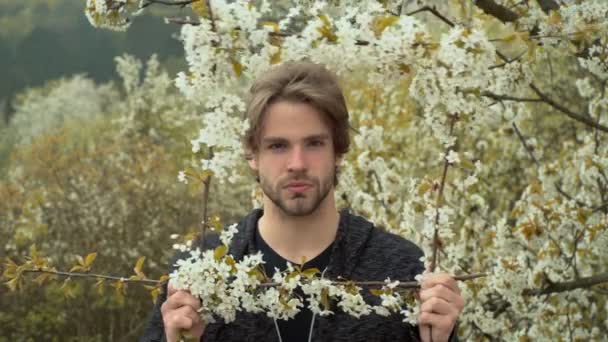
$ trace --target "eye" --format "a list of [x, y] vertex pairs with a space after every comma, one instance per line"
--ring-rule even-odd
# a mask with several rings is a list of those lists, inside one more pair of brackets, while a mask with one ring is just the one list
[[267, 146], [269, 147], [266, 147], [270, 150], [275, 151], [281, 150], [285, 148], [287, 144], [278, 142], [277, 143], [273, 143]]
[[313, 140], [309, 142], [309, 146], [314, 147], [320, 147], [325, 145], [325, 142], [322, 140]]

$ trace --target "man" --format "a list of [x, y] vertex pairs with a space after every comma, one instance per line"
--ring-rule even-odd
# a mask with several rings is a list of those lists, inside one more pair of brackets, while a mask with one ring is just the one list
[[[420, 249], [407, 240], [374, 227], [371, 223], [346, 211], [338, 212], [334, 199], [334, 191], [337, 181], [337, 171], [343, 156], [349, 149], [348, 113], [342, 92], [334, 76], [321, 65], [305, 62], [284, 64], [274, 68], [256, 81], [251, 90], [247, 113], [251, 125], [244, 142], [250, 167], [257, 175], [263, 194], [263, 210], [255, 210], [239, 224], [239, 230], [229, 250], [237, 259], [248, 253], [263, 251], [266, 271], [270, 276], [275, 267], [285, 269], [287, 261], [298, 265], [304, 257], [307, 261], [304, 266], [326, 269], [325, 277], [333, 279], [340, 277], [356, 281], [394, 279], [407, 281], [423, 271]], [[289, 321], [274, 321], [263, 314], [239, 313], [235, 322], [228, 324], [202, 322], [197, 312], [201, 302], [186, 291], [177, 291], [169, 286], [166, 296], [161, 294], [143, 341], [160, 340], [177, 341], [181, 330], [204, 341], [418, 341], [446, 342], [453, 334], [457, 317], [464, 305], [456, 281], [446, 274], [434, 274], [424, 278], [419, 296], [422, 303], [418, 328], [404, 323], [399, 315], [384, 317], [373, 314], [359, 318], [352, 317], [334, 307], [334, 314], [326, 317], [315, 317], [307, 308]], [[205, 248], [212, 248], [214, 243], [207, 240]], [[365, 298], [370, 301], [378, 300], [366, 293]]]

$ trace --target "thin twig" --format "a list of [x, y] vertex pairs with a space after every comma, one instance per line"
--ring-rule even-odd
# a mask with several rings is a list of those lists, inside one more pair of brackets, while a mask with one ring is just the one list
[[[439, 218], [439, 207], [442, 200], [449, 163], [447, 159], [447, 154], [452, 150], [451, 146], [447, 148], [446, 153], [444, 157], [444, 164], [441, 182], [436, 201], [436, 208], [435, 227], [432, 245], [432, 257], [431, 261], [430, 270], [432, 272], [434, 271], [437, 265], [437, 251], [439, 248], [440, 242], [438, 230]], [[457, 121], [457, 117], [450, 117], [450, 123], [449, 136], [452, 136], [455, 123]]]
[[527, 144], [524, 137], [523, 136], [515, 123], [513, 121], [512, 126], [520, 141], [531, 158], [537, 166], [538, 167], [540, 167], [540, 163], [534, 155], [532, 150]]
[[147, 2], [143, 4], [140, 8], [145, 8], [153, 4], [161, 4], [167, 6], [178, 6], [183, 8], [184, 7], [190, 4], [201, 0], [191, 0], [175, 1], [155, 0], [146, 0]]
[[425, 6], [418, 9], [408, 13], [406, 15], [410, 16], [421, 12], [429, 12], [444, 22], [451, 27], [453, 27], [456, 25], [450, 20], [444, 16], [436, 10], [436, 8], [428, 6]]
[[481, 94], [482, 96], [493, 99], [497, 101], [506, 101], [527, 102], [544, 102], [542, 99], [538, 98], [521, 98], [507, 95], [503, 95], [497, 94], [487, 91], [483, 91]]
[[157, 285], [163, 282], [159, 280], [147, 279], [133, 279], [122, 277], [111, 276], [107, 275], [90, 273], [83, 273], [67, 272], [57, 271], [42, 269], [27, 269], [22, 272], [29, 273], [44, 273], [51, 274], [59, 276], [67, 277], [88, 278], [92, 278], [118, 281], [128, 283], [140, 283]]

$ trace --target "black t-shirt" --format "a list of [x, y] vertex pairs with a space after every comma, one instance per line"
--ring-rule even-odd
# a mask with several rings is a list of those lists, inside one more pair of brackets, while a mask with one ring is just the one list
[[[307, 301], [304, 299], [304, 306], [293, 319], [287, 320], [277, 320], [282, 340], [285, 342], [299, 342], [297, 341], [307, 342], [310, 330], [310, 327], [313, 314], [307, 307]], [[258, 228], [255, 229], [255, 249], [263, 253], [264, 267], [266, 273], [270, 278], [274, 273], [276, 268], [283, 272], [287, 267], [287, 260], [282, 257], [278, 254], [264, 241], [259, 232]], [[304, 264], [303, 269], [316, 268], [322, 271], [328, 266], [333, 243], [324, 250], [324, 251], [314, 258]], [[305, 298], [301, 290], [297, 288], [296, 293], [303, 298]]]

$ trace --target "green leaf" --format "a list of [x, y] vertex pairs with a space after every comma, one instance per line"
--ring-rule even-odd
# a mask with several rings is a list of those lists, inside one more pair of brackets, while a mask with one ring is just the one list
[[143, 276], [142, 270], [143, 264], [146, 258], [147, 257], [143, 256], [139, 258], [138, 259], [133, 270], [134, 270], [135, 274], [139, 276]]
[[43, 273], [41, 274], [33, 280], [36, 283], [41, 286], [44, 282], [48, 280], [52, 275], [48, 273]]
[[226, 255], [228, 248], [227, 250], [227, 246], [223, 245], [219, 245], [221, 246], [216, 247], [214, 251], [214, 258], [219, 261], [221, 259]]
[[105, 283], [104, 279], [98, 278], [97, 282], [94, 285], [94, 286], [96, 290], [99, 295], [103, 295], [105, 292]]
[[84, 267], [86, 267], [85, 261], [84, 261], [83, 257], [79, 255], [75, 255], [75, 256], [77, 260], [78, 264]]
[[94, 252], [87, 255], [84, 261], [84, 266], [88, 268], [90, 268], [91, 265], [96, 258], [97, 254], [98, 253]]
[[69, 271], [70, 272], [85, 271], [84, 267], [80, 265], [76, 265], [72, 267]]
[[308, 268], [302, 272], [302, 277], [309, 279], [312, 279], [316, 274], [321, 273], [319, 269], [315, 268]]
[[384, 294], [384, 291], [380, 289], [370, 289], [370, 293], [376, 296], [380, 296], [380, 295]]
[[321, 303], [323, 306], [324, 310], [330, 310], [329, 291], [327, 288], [322, 288], [321, 291]]

